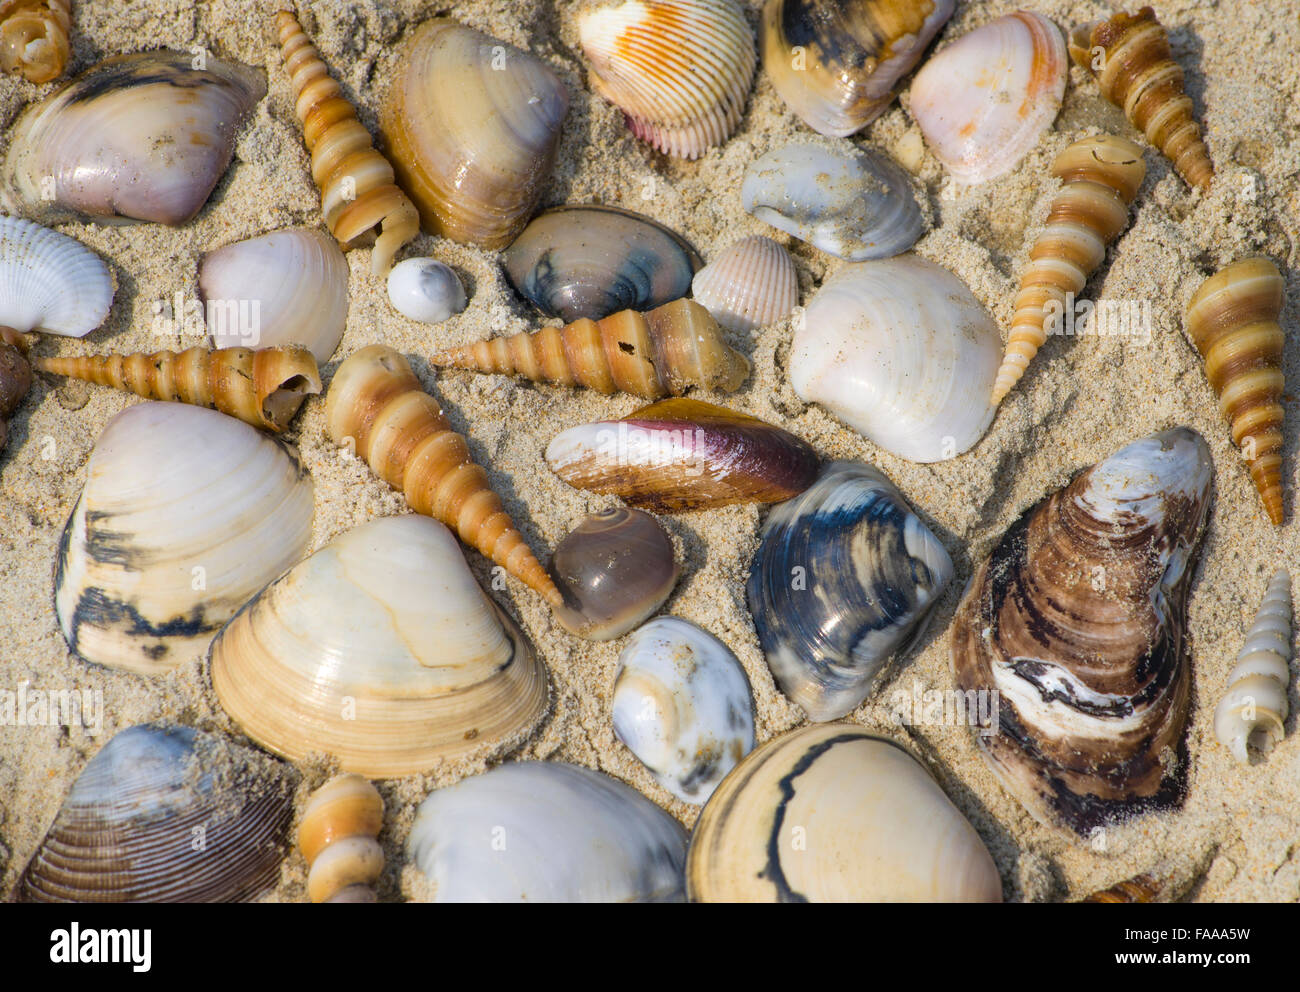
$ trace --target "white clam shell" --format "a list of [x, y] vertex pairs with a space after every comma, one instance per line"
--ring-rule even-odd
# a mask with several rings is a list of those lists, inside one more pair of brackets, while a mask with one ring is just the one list
[[909, 249], [925, 230], [925, 222], [906, 171], [882, 153], [844, 141], [822, 140], [777, 148], [748, 164], [742, 186], [742, 208], [769, 224], [838, 257], [852, 261], [889, 257]]
[[628, 786], [601, 773], [565, 763], [529, 761], [509, 763], [435, 792], [421, 804], [409, 836], [407, 854], [433, 885], [430, 902], [665, 902], [682, 900], [686, 833], [676, 820]]
[[221, 247], [201, 257], [198, 279], [210, 336], [215, 348], [301, 345], [309, 349], [319, 364], [329, 361], [344, 332], [348, 308], [348, 265], [334, 238], [316, 229], [301, 228], [278, 231]]
[[82, 337], [101, 325], [109, 312], [114, 294], [113, 280], [107, 265], [91, 250], [72, 238], [21, 218], [0, 216], [0, 324], [22, 332], [35, 331], [71, 337]]
[[398, 312], [411, 319], [428, 324], [439, 324], [464, 310], [467, 304], [466, 292], [459, 278], [452, 269], [440, 261], [430, 258], [409, 258], [394, 266], [387, 277], [387, 288], [391, 304]]
[[127, 408], [110, 421], [96, 443], [86, 467], [86, 483], [64, 529], [56, 562], [55, 605], [60, 625], [72, 651], [87, 661], [148, 674], [160, 673], [204, 652], [215, 633], [255, 592], [307, 552], [311, 536], [314, 487], [292, 447], [216, 411], [178, 403], [148, 402]]
[[692, 283], [692, 294], [695, 300], [706, 308], [723, 327], [734, 332], [745, 332], [776, 323], [791, 313], [798, 303], [798, 279], [793, 261], [785, 247], [768, 237], [757, 235], [737, 240], [696, 274]]
[[804, 401], [818, 403], [880, 447], [911, 461], [934, 462], [953, 457], [976, 445], [995, 415], [989, 398], [1002, 352], [1000, 333], [992, 318], [961, 280], [940, 266], [912, 254], [845, 267], [825, 282], [810, 302], [794, 336], [788, 373], [795, 390]]
[[755, 745], [752, 696], [744, 670], [730, 649], [715, 637], [692, 623], [675, 617], [661, 617], [642, 626], [629, 639], [620, 657], [614, 683], [612, 715], [615, 734], [649, 770], [661, 785], [686, 803], [702, 804], [730, 769]]
[[1053, 22], [1035, 12], [1017, 11], [970, 32], [928, 60], [915, 77], [910, 92], [910, 110], [931, 149], [957, 181], [964, 184], [979, 184], [1009, 173], [1036, 144], [1051, 125], [1062, 105], [1069, 64], [1063, 35]]

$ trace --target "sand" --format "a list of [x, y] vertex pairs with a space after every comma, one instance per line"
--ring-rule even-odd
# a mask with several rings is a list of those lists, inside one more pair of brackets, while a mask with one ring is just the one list
[[[1182, 328], [1182, 310], [1198, 283], [1217, 267], [1253, 251], [1269, 254], [1288, 276], [1287, 326], [1300, 311], [1296, 266], [1300, 220], [1300, 77], [1291, 54], [1300, 47], [1300, 21], [1267, 2], [1156, 2], [1205, 128], [1218, 179], [1209, 195], [1193, 194], [1153, 149], [1133, 221], [1086, 292], [1093, 298], [1149, 301], [1155, 326], [1149, 341], [1107, 337], [1051, 338], [976, 449], [946, 463], [915, 465], [886, 453], [795, 395], [785, 376], [790, 321], [735, 342], [755, 363], [754, 377], [727, 402], [801, 434], [826, 458], [865, 458], [891, 476], [944, 542], [958, 568], [929, 633], [850, 720], [905, 739], [926, 762], [995, 855], [1008, 900], [1074, 899], [1144, 870], [1170, 877], [1169, 895], [1203, 901], [1296, 900], [1300, 895], [1300, 738], [1293, 731], [1269, 757], [1241, 768], [1213, 738], [1209, 719], [1272, 569], [1297, 557], [1300, 528], [1270, 526]], [[1194, 677], [1188, 798], [1183, 810], [1110, 831], [1093, 843], [1072, 842], [1037, 824], [986, 770], [965, 727], [892, 725], [889, 702], [893, 692], [951, 688], [947, 626], [974, 566], [1021, 511], [1085, 466], [1141, 435], [1182, 423], [1201, 431], [1214, 451], [1216, 499], [1189, 601]], [[153, 681], [87, 664], [69, 654], [51, 607], [51, 570], [58, 535], [82, 485], [86, 460], [107, 419], [137, 399], [106, 389], [41, 378], [11, 423], [11, 441], [0, 462], [0, 686], [102, 691], [105, 712], [98, 737], [80, 728], [0, 726], [0, 893], [9, 895], [76, 775], [114, 731], [162, 717], [239, 737], [216, 702], [200, 659]], [[194, 294], [200, 252], [278, 228], [321, 223], [287, 84], [268, 26], [275, 4], [149, 2], [136, 5], [75, 3], [74, 70], [121, 51], [199, 46], [268, 70], [269, 92], [238, 141], [235, 162], [198, 218], [184, 227], [63, 225], [108, 260], [120, 285], [109, 321], [82, 342], [43, 338], [38, 355], [187, 347], [200, 340], [151, 333], [153, 301]], [[363, 249], [349, 254], [351, 311], [337, 359], [380, 340], [405, 352], [445, 405], [533, 546], [545, 553], [586, 514], [614, 501], [570, 489], [545, 469], [541, 454], [551, 437], [573, 424], [627, 414], [638, 402], [463, 373], [433, 374], [420, 357], [444, 346], [536, 326], [536, 319], [506, 286], [495, 254], [422, 236], [405, 253], [441, 257], [461, 274], [472, 297], [467, 311], [438, 327], [421, 326], [394, 313]], [[543, 204], [598, 202], [635, 208], [684, 233], [707, 259], [741, 235], [774, 232], [741, 210], [739, 188], [747, 162], [808, 130], [786, 109], [761, 71], [738, 134], [696, 163], [666, 160], [630, 136], [618, 112], [588, 91], [577, 41], [574, 4], [473, 1], [452, 5], [461, 20], [538, 54], [559, 73], [573, 97], [557, 165], [544, 191]], [[1102, 128], [1139, 138], [1081, 70], [1072, 69], [1063, 111], [1042, 141], [1012, 174], [977, 188], [954, 190], [905, 111], [906, 94], [859, 138], [913, 163], [936, 224], [916, 250], [956, 272], [1006, 328], [1018, 274], [1056, 186], [1047, 170], [1067, 143]], [[577, 762], [628, 782], [691, 826], [699, 810], [674, 800], [612, 735], [608, 697], [621, 643], [592, 644], [565, 634], [536, 596], [513, 581], [498, 597], [518, 618], [552, 673], [552, 714], [516, 757]], [[742, 591], [764, 511], [745, 506], [663, 518], [683, 562], [682, 579], [665, 609], [713, 631], [736, 651], [753, 685], [760, 741], [801, 724], [802, 712], [777, 692], [759, 649]], [[434, 9], [417, 1], [352, 3], [304, 3], [304, 23], [371, 128], [399, 40]], [[326, 439], [320, 401], [312, 401], [290, 430], [316, 483], [315, 546], [372, 517], [406, 511], [401, 498]], [[380, 785], [389, 808], [382, 899], [410, 898], [420, 887], [401, 854], [416, 805], [429, 791], [485, 769], [474, 759]], [[796, 257], [804, 302], [839, 261], [779, 234]], [[1066, 26], [1110, 12], [1096, 0], [1029, 0], [1024, 4]], [[1020, 3], [961, 3], [940, 46]], [[16, 78], [0, 78], [0, 117], [7, 125], [42, 91]], [[303, 864], [291, 854], [271, 900], [303, 900]], [[329, 774], [326, 761], [304, 765], [303, 795]], [[1297, 429], [1285, 449], [1288, 489], [1294, 486]], [[1287, 349], [1287, 376], [1299, 376], [1300, 344]], [[487, 580], [489, 563], [469, 552], [475, 574]], [[762, 5], [747, 0], [751, 23]]]

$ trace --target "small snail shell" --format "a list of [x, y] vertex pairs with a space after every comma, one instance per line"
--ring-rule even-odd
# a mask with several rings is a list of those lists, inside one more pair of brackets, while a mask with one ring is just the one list
[[1049, 309], [1055, 304], [1058, 320], [1068, 293], [1081, 293], [1090, 275], [1105, 259], [1106, 248], [1127, 225], [1129, 209], [1146, 173], [1140, 147], [1125, 139], [1104, 134], [1073, 143], [1056, 158], [1051, 171], [1064, 183], [1054, 200], [1045, 227], [1033, 246], [1028, 266], [1022, 274], [1005, 355], [998, 371], [992, 394], [993, 404], [1001, 401], [1020, 378], [1046, 338]]
[[4, 71], [21, 73], [28, 81], [38, 84], [49, 82], [63, 74], [69, 55], [70, 0], [3, 0], [0, 4], [0, 66]]
[[213, 409], [239, 419], [252, 426], [276, 432], [284, 431], [306, 396], [320, 393], [321, 383], [315, 360], [306, 348], [270, 348], [254, 351], [244, 348], [230, 348], [213, 351], [198, 346], [179, 353], [165, 352], [35, 359], [38, 370], [123, 389], [148, 399], [187, 403]]
[[298, 847], [309, 867], [308, 894], [312, 902], [376, 902], [373, 884], [382, 873], [384, 862], [383, 850], [376, 839], [383, 825], [384, 803], [376, 788], [365, 778], [355, 773], [345, 773], [332, 779], [313, 794], [303, 812], [298, 833]]
[[1152, 876], [1144, 873], [1119, 883], [1109, 888], [1092, 893], [1082, 900], [1085, 903], [1150, 903], [1155, 901], [1161, 888], [1158, 880]]
[[750, 374], [749, 361], [724, 342], [720, 327], [704, 307], [682, 298], [643, 314], [628, 309], [597, 321], [582, 318], [562, 328], [551, 327], [449, 349], [430, 358], [433, 365], [520, 376], [529, 380], [569, 386], [580, 385], [608, 394], [618, 390], [651, 400], [680, 394], [692, 386], [727, 392], [736, 390]]
[[443, 262], [432, 258], [409, 258], [394, 266], [387, 279], [387, 288], [390, 301], [394, 309], [410, 319], [429, 324], [438, 324], [463, 311], [468, 303], [464, 287], [456, 273]]
[[395, 253], [418, 233], [419, 219], [415, 206], [396, 185], [392, 165], [374, 148], [372, 138], [361, 122], [292, 12], [282, 10], [275, 17], [284, 63], [297, 97], [296, 112], [303, 127], [304, 139], [312, 159], [312, 176], [322, 194], [322, 212], [326, 225], [340, 243], [347, 245], [372, 229], [380, 228], [372, 256], [372, 274], [383, 275], [391, 268]]
[[1228, 677], [1229, 688], [1215, 709], [1214, 732], [1219, 741], [1228, 747], [1238, 762], [1248, 763], [1247, 745], [1256, 734], [1266, 736], [1275, 746], [1285, 734], [1284, 723], [1289, 711], [1287, 692], [1290, 680], [1292, 621], [1291, 580], [1287, 570], [1279, 569], [1271, 578], [1255, 620], [1248, 632], [1235, 666]]

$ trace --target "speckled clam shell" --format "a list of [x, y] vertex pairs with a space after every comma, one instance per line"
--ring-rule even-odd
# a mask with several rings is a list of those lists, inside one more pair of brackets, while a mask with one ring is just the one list
[[960, 279], [937, 264], [910, 254], [898, 258], [846, 266], [830, 277], [813, 297], [795, 331], [789, 363], [790, 381], [803, 400], [819, 404], [880, 447], [915, 462], [935, 462], [956, 456], [972, 448], [987, 430], [995, 411], [989, 399], [1002, 353], [1001, 333], [990, 315]]
[[138, 220], [180, 225], [198, 214], [232, 159], [236, 132], [267, 89], [262, 71], [207, 55], [204, 69], [193, 68], [193, 54], [157, 51], [115, 56], [97, 64], [24, 113], [15, 128], [3, 168], [4, 200], [9, 208], [40, 221], [89, 220], [104, 222]]
[[686, 833], [677, 821], [631, 788], [600, 772], [556, 761], [511, 762], [433, 793], [420, 805], [406, 845], [409, 858], [431, 883], [430, 902], [682, 902]]
[[846, 142], [827, 142], [795, 144], [772, 150], [747, 166], [741, 192], [743, 208], [759, 219], [830, 254], [853, 262], [892, 256], [909, 249], [925, 231], [925, 222], [906, 171], [883, 153]]
[[545, 714], [548, 695], [546, 673], [516, 625], [485, 594], [474, 578], [452, 533], [435, 520], [411, 514], [374, 520], [334, 539], [265, 588], [222, 630], [211, 647], [211, 683], [223, 708], [247, 735], [269, 750], [295, 761], [319, 751], [338, 759], [341, 768], [375, 778], [395, 777], [429, 770], [441, 760], [481, 749], [498, 755], [521, 743]]
[[782, 99], [805, 123], [823, 135], [844, 137], [854, 133], [882, 114], [893, 100], [895, 84], [917, 64], [928, 45], [954, 12], [955, 0], [766, 0], [759, 37], [764, 68]]
[[854, 710], [876, 686], [891, 658], [906, 650], [924, 633], [931, 611], [951, 579], [954, 567], [946, 550], [887, 477], [875, 468], [856, 461], [831, 463], [807, 492], [773, 509], [766, 520], [747, 584], [748, 604], [763, 651], [779, 688], [815, 721], [835, 720]]
[[986, 182], [1009, 173], [1038, 143], [1060, 110], [1068, 74], [1069, 61], [1063, 36], [1055, 24], [1037, 13], [1022, 10], [995, 20], [968, 33], [927, 61], [911, 85], [909, 109], [930, 148], [957, 182], [970, 185]]
[[665, 154], [692, 159], [725, 142], [740, 122], [757, 63], [753, 34], [737, 0], [628, 0], [622, 4], [593, 10], [579, 17], [579, 40], [591, 67], [589, 82], [594, 91], [622, 110], [633, 133]]
[[343, 335], [348, 311], [348, 265], [334, 239], [317, 229], [286, 229], [226, 245], [203, 255], [199, 264], [198, 282], [211, 341], [215, 347], [270, 347], [296, 345], [306, 347], [321, 365], [329, 360]]
[[959, 690], [996, 692], [999, 708], [995, 732], [977, 731], [975, 743], [999, 781], [1040, 822], [1085, 836], [1098, 827], [1180, 804], [1186, 787], [1187, 750], [1183, 736], [1191, 698], [1190, 650], [1186, 635], [1186, 602], [1211, 497], [1213, 467], [1208, 446], [1197, 432], [1181, 427], [1132, 442], [1028, 510], [1011, 526], [976, 572], [951, 627], [952, 665]]
[[611, 706], [615, 735], [649, 770], [657, 782], [683, 802], [703, 804], [723, 777], [755, 746], [753, 703], [748, 680], [737, 658], [725, 644], [699, 626], [675, 617], [660, 617], [642, 626], [629, 638], [618, 660]]
[[109, 313], [115, 290], [112, 275], [102, 259], [75, 239], [20, 218], [0, 216], [0, 325], [22, 332], [36, 331], [70, 337], [83, 337], [101, 325]]
[[688, 295], [693, 274], [704, 264], [684, 237], [646, 216], [619, 208], [591, 204], [562, 207], [547, 211], [532, 221], [502, 255], [505, 274], [517, 292], [544, 313], [572, 322], [584, 317], [596, 321], [622, 310], [648, 311]]
[[691, 288], [695, 300], [706, 308], [723, 327], [734, 332], [746, 332], [778, 322], [790, 314], [798, 304], [799, 292], [797, 273], [789, 253], [782, 245], [762, 235], [754, 235], [734, 242], [695, 275]]
[[84, 767], [22, 877], [18, 893], [24, 901], [71, 903], [138, 902], [249, 902], [278, 882], [293, 815], [292, 799], [297, 777], [292, 768], [211, 734], [172, 724], [155, 723], [130, 727], [116, 734]]
[[54, 608], [71, 652], [88, 661], [145, 674], [161, 673], [203, 653], [217, 630], [258, 590], [305, 554], [310, 542], [314, 499], [311, 480], [293, 448], [223, 413], [178, 403], [144, 402], [113, 416], [96, 442], [85, 469], [86, 482], [63, 531], [56, 559]]
[[977, 833], [919, 761], [900, 744], [852, 725], [805, 727], [768, 741], [738, 765], [715, 791], [696, 822], [686, 866], [688, 896], [695, 902], [1001, 902], [1001, 884], [997, 868]]

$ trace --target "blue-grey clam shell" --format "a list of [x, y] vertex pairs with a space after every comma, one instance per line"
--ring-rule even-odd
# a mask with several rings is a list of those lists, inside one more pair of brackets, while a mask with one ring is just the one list
[[952, 563], [944, 547], [909, 506], [891, 481], [876, 468], [857, 462], [835, 462], [804, 493], [777, 506], [768, 517], [747, 585], [749, 606], [766, 659], [779, 687], [815, 721], [834, 720], [850, 712], [866, 698], [886, 661], [922, 633], [929, 612], [953, 575]]

